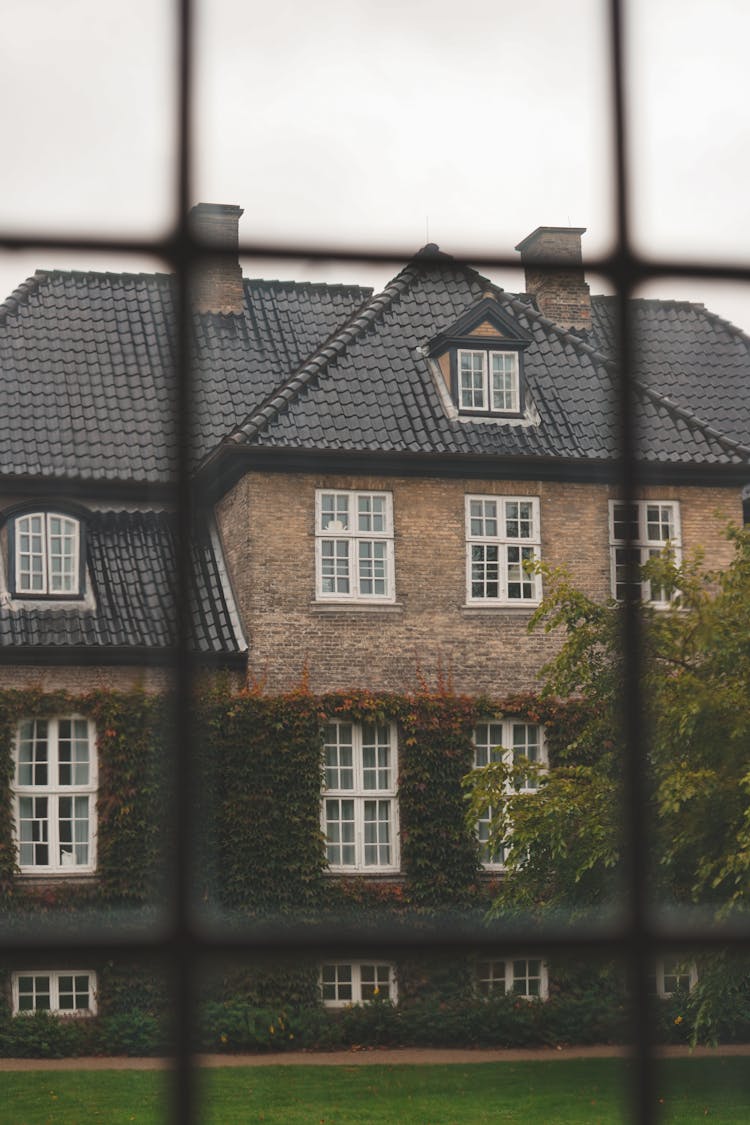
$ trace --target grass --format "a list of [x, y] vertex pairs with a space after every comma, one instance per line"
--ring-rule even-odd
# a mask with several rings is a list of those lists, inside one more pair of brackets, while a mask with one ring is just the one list
[[[201, 1125], [379, 1125], [479, 1125], [506, 1122], [522, 1125], [601, 1125], [628, 1122], [628, 1063], [615, 1059], [412, 1066], [404, 1065], [255, 1067], [208, 1070], [200, 1072]], [[5, 1072], [0, 1078], [0, 1125], [122, 1125], [164, 1125], [168, 1120], [168, 1078], [163, 1071], [70, 1071], [54, 1072]], [[750, 1068], [747, 1057], [667, 1060], [659, 1064], [657, 1092], [663, 1125], [688, 1125], [709, 1121], [726, 1125], [746, 1125], [750, 1118]]]

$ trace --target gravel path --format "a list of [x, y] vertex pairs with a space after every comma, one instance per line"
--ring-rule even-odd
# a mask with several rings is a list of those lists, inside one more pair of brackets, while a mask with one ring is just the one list
[[[234, 1067], [308, 1065], [342, 1066], [417, 1064], [459, 1064], [545, 1060], [628, 1057], [628, 1048], [612, 1046], [529, 1049], [434, 1049], [428, 1048], [362, 1049], [328, 1052], [286, 1052], [275, 1054], [230, 1055], [208, 1054], [195, 1056], [197, 1065], [208, 1067]], [[0, 1071], [123, 1070], [147, 1070], [164, 1069], [173, 1065], [171, 1060], [159, 1058], [99, 1057], [68, 1059], [0, 1059]], [[750, 1043], [716, 1048], [672, 1046], [657, 1048], [657, 1056], [663, 1058], [696, 1058], [722, 1056], [750, 1056]]]

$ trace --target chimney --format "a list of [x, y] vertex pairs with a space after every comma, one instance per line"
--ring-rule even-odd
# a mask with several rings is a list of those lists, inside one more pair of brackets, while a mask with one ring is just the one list
[[[589, 287], [586, 282], [582, 265], [581, 236], [587, 228], [557, 227], [539, 227], [516, 246], [525, 268], [526, 291], [535, 298], [541, 313], [561, 327], [583, 330], [591, 330], [591, 304]], [[544, 267], [553, 263], [564, 268], [550, 269]]]
[[199, 203], [191, 209], [189, 220], [191, 232], [196, 239], [224, 250], [234, 250], [235, 254], [206, 255], [196, 259], [195, 271], [192, 280], [192, 300], [194, 311], [201, 313], [217, 313], [240, 316], [244, 310], [244, 295], [241, 269], [237, 253], [239, 220], [244, 210], [235, 205]]

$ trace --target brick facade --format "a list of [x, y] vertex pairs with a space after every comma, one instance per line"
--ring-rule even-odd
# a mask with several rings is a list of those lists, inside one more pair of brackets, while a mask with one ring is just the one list
[[73, 694], [80, 694], [101, 690], [124, 692], [139, 690], [151, 693], [173, 690], [175, 681], [172, 670], [164, 667], [126, 666], [107, 666], [103, 665], [85, 666], [75, 664], [75, 657], [71, 654], [70, 663], [65, 665], [22, 664], [4, 665], [0, 668], [0, 683], [4, 689], [37, 689], [47, 692], [63, 690]]
[[[217, 518], [240, 611], [250, 643], [248, 678], [272, 692], [292, 689], [305, 678], [313, 691], [359, 688], [402, 691], [415, 685], [420, 675], [433, 685], [441, 674], [457, 692], [502, 694], [533, 688], [555, 641], [543, 633], [527, 634], [530, 608], [466, 607], [465, 495], [469, 494], [539, 497], [542, 559], [553, 566], [566, 565], [584, 591], [602, 600], [610, 594], [608, 502], [617, 492], [607, 485], [556, 482], [249, 473], [218, 503]], [[355, 607], [318, 603], [315, 599], [315, 491], [320, 488], [391, 491], [393, 498], [396, 605]], [[709, 565], [721, 567], [729, 561], [732, 548], [720, 535], [729, 519], [741, 520], [741, 501], [736, 489], [653, 486], [643, 492], [644, 498], [680, 501], [684, 552], [703, 547]]]

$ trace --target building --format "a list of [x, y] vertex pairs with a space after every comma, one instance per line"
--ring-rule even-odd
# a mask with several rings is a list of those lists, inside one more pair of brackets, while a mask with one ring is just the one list
[[[699, 305], [664, 300], [632, 303], [640, 500], [630, 509], [621, 499], [615, 300], [591, 295], [583, 273], [580, 228], [539, 228], [519, 245], [527, 292], [513, 295], [428, 245], [379, 294], [354, 286], [244, 280], [231, 255], [210, 260], [193, 287], [192, 479], [195, 516], [189, 549], [191, 601], [185, 629], [199, 679], [291, 711], [294, 692], [318, 702], [295, 714], [306, 732], [299, 751], [284, 742], [287, 775], [271, 778], [260, 735], [225, 724], [237, 799], [231, 812], [232, 855], [219, 839], [230, 910], [267, 901], [269, 914], [306, 905], [301, 888], [357, 885], [356, 895], [406, 895], [413, 904], [463, 904], [483, 868], [497, 874], [503, 863], [464, 829], [459, 781], [471, 761], [465, 746], [447, 778], [434, 786], [413, 753], [423, 729], [403, 701], [423, 684], [451, 697], [497, 700], [497, 714], [463, 712], [456, 729], [470, 723], [477, 765], [499, 744], [544, 764], [547, 753], [544, 725], [504, 706], [533, 692], [555, 639], [526, 629], [543, 595], [542, 578], [523, 565], [534, 560], [570, 567], [582, 589], [601, 599], [621, 596], [630, 550], [645, 559], [669, 542], [677, 552], [702, 547], [714, 567], [730, 560], [722, 527], [742, 520], [742, 493], [750, 478], [750, 339]], [[175, 293], [170, 276], [38, 272], [4, 303], [1, 322], [0, 660], [14, 781], [7, 795], [3, 877], [27, 906], [40, 900], [145, 903], [139, 864], [158, 866], [156, 796], [140, 802], [141, 775], [164, 743], [163, 717], [147, 709], [169, 689], [179, 632], [174, 515], [179, 449], [175, 420]], [[21, 965], [8, 970], [13, 1010], [91, 1011], [107, 989], [94, 967]], [[317, 987], [332, 1007], [396, 990], [398, 972], [374, 950], [372, 958], [324, 961]], [[547, 966], [524, 952], [478, 963], [479, 993], [547, 994]], [[199, 205], [195, 227], [225, 249], [237, 246], [239, 207]], [[451, 872], [430, 865], [421, 816], [442, 816]], [[274, 784], [294, 789], [293, 814], [274, 807]], [[281, 825], [288, 849], [268, 859]], [[320, 796], [321, 707], [325, 790]], [[123, 728], [141, 732], [124, 747]], [[643, 582], [644, 599], [663, 596]]]

